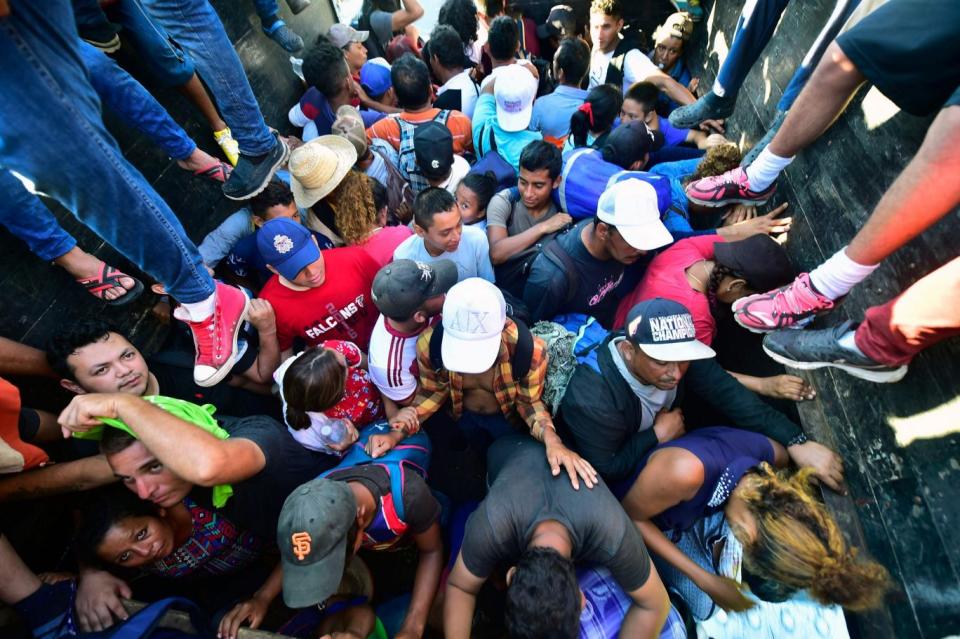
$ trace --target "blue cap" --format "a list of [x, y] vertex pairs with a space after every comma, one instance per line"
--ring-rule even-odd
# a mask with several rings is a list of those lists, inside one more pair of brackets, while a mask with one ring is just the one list
[[311, 232], [304, 226], [288, 218], [275, 218], [265, 223], [257, 233], [257, 248], [264, 262], [272, 267], [284, 278], [291, 281], [295, 279], [301, 270], [320, 258], [320, 251], [313, 239]]
[[696, 330], [691, 313], [685, 306], [677, 302], [662, 298], [655, 298], [638, 303], [629, 312], [626, 321], [626, 335], [628, 340], [651, 358], [662, 361], [688, 361], [711, 358], [715, 356], [713, 349], [696, 339]]
[[369, 97], [374, 98], [378, 98], [392, 87], [391, 72], [389, 67], [374, 61], [368, 61], [361, 67], [360, 74], [360, 84]]

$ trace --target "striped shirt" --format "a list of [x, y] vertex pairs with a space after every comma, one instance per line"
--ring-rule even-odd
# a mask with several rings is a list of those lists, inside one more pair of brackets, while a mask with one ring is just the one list
[[417, 388], [417, 378], [418, 372], [416, 350], [417, 338], [427, 329], [426, 325], [416, 332], [407, 334], [399, 332], [388, 324], [385, 317], [381, 314], [374, 328], [370, 341], [368, 356], [368, 368], [371, 379], [383, 395], [391, 400], [398, 402], [408, 399], [414, 394]]
[[[518, 425], [525, 424], [534, 438], [542, 442], [545, 428], [554, 429], [552, 419], [542, 399], [543, 387], [547, 369], [547, 352], [544, 342], [535, 336], [530, 368], [525, 378], [518, 380], [514, 379], [511, 361], [518, 339], [518, 327], [512, 320], [507, 319], [501, 338], [500, 351], [494, 364], [494, 393], [503, 415], [510, 421]], [[421, 424], [450, 400], [453, 419], [459, 419], [463, 411], [463, 375], [443, 369], [439, 371], [433, 369], [430, 360], [429, 345], [433, 331], [432, 327], [421, 334], [417, 342], [417, 360], [419, 368], [419, 387], [414, 403]]]

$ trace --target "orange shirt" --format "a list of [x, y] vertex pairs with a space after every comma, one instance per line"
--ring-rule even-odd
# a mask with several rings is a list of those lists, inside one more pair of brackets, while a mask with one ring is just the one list
[[[418, 124], [434, 119], [441, 109], [431, 108], [417, 113], [402, 112], [396, 116], [390, 116], [383, 118], [372, 125], [366, 132], [369, 139], [379, 138], [387, 141], [399, 152], [400, 140], [400, 127], [395, 118], [400, 117], [409, 122]], [[471, 119], [460, 111], [452, 110], [447, 118], [446, 125], [453, 137], [454, 154], [462, 154], [473, 149]]]

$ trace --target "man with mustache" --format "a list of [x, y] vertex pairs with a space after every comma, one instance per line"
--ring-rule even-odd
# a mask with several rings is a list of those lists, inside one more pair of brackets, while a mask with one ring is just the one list
[[691, 313], [681, 303], [656, 297], [636, 304], [628, 315], [624, 330], [611, 333], [598, 347], [578, 364], [565, 391], [557, 420], [562, 441], [581, 454], [607, 482], [613, 494], [622, 500], [641, 470], [643, 455], [658, 444], [675, 439], [685, 432], [684, 418], [678, 403], [693, 395], [727, 417], [729, 425], [763, 434], [784, 445], [796, 466], [811, 466], [820, 480], [836, 491], [843, 491], [843, 465], [839, 456], [824, 446], [808, 439], [801, 429], [784, 415], [766, 404], [722, 369], [714, 360], [715, 351], [696, 339]]

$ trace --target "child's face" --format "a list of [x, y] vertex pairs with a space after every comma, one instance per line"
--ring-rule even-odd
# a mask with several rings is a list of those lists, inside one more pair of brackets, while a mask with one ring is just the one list
[[108, 530], [97, 550], [97, 556], [104, 561], [116, 565], [133, 568], [153, 563], [171, 554], [175, 550], [174, 533], [167, 520], [154, 516], [129, 516], [113, 524]]
[[461, 184], [457, 189], [455, 198], [464, 224], [469, 225], [477, 222], [485, 217], [485, 210], [481, 210], [479, 204], [479, 200], [475, 192]]

